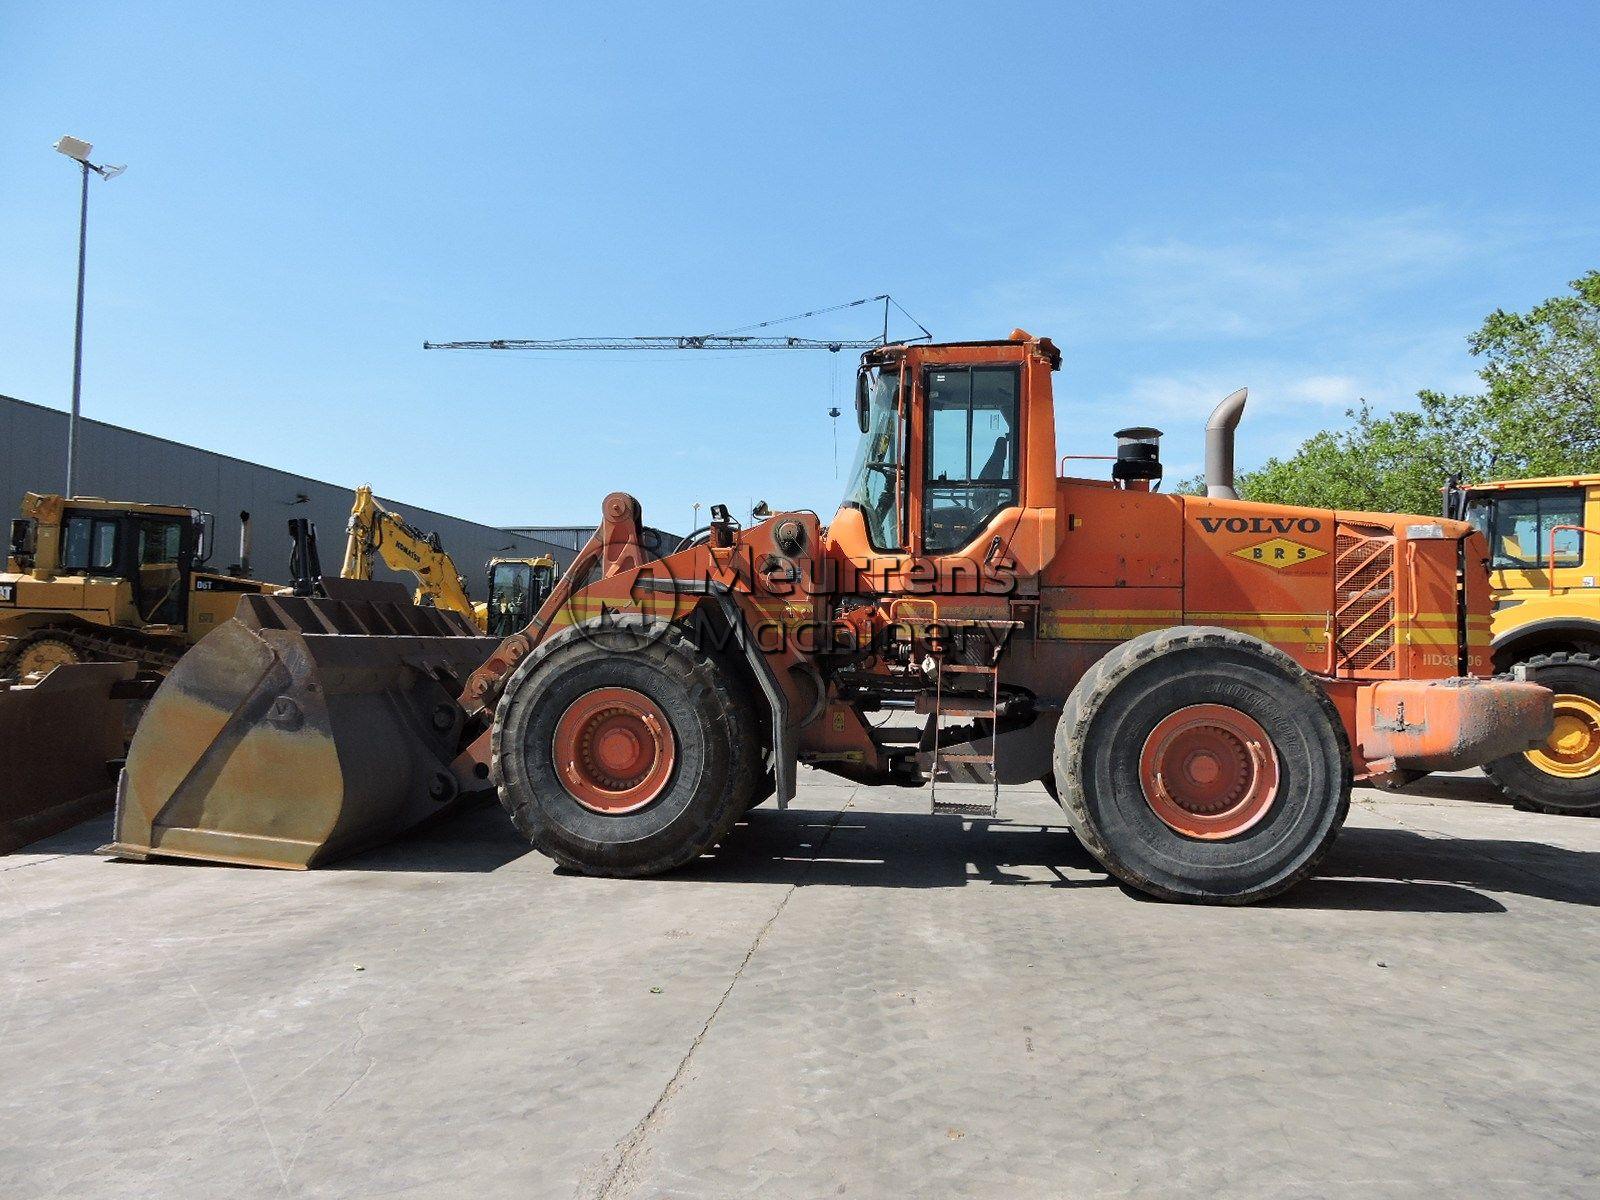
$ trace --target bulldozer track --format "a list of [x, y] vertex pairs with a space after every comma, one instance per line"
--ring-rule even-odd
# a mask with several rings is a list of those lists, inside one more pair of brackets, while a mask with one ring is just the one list
[[132, 661], [163, 671], [168, 670], [177, 663], [184, 649], [170, 649], [164, 644], [133, 636], [96, 632], [65, 626], [47, 626], [7, 640], [0, 647], [0, 674], [4, 672], [30, 645], [49, 640], [63, 641], [81, 654], [86, 661]]

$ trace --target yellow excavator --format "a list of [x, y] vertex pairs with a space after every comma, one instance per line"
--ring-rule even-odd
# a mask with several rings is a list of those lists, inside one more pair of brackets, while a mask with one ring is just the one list
[[417, 580], [414, 603], [457, 613], [472, 620], [478, 628], [501, 638], [525, 626], [554, 585], [557, 573], [555, 560], [549, 556], [492, 558], [488, 567], [489, 600], [485, 603], [472, 602], [464, 579], [436, 533], [422, 531], [377, 502], [369, 485], [358, 487], [347, 526], [346, 552], [339, 576], [348, 580], [371, 580], [378, 556], [392, 570], [412, 574]]

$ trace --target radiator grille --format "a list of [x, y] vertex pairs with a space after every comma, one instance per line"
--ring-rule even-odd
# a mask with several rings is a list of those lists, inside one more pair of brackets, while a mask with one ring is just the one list
[[1340, 524], [1337, 530], [1335, 568], [1335, 631], [1336, 667], [1339, 671], [1372, 674], [1394, 673], [1398, 665], [1396, 649], [1396, 540], [1392, 531], [1380, 527]]

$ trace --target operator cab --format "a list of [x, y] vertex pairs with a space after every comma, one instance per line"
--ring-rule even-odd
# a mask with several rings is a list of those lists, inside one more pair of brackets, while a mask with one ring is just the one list
[[[136, 511], [68, 501], [61, 515], [56, 571], [62, 574], [127, 580], [131, 583], [141, 625], [180, 625], [185, 623], [189, 576], [196, 566], [205, 563], [208, 514], [192, 510]], [[11, 555], [20, 569], [31, 570], [37, 553], [38, 530], [36, 521], [26, 518], [12, 522]]]
[[838, 545], [857, 560], [901, 555], [970, 568], [1012, 560], [1022, 575], [1036, 574], [1043, 565], [1042, 546], [1054, 547], [1055, 496], [1054, 429], [1050, 374], [1059, 366], [1060, 354], [1048, 340], [1017, 331], [1008, 339], [984, 342], [890, 345], [866, 352], [858, 376], [855, 408], [861, 437], [838, 515], [830, 528]]
[[526, 627], [550, 593], [554, 584], [554, 568], [548, 565], [507, 560], [492, 563], [489, 569], [487, 631], [490, 636], [508, 637]]
[[1580, 486], [1560, 485], [1547, 487], [1529, 486], [1495, 490], [1457, 489], [1447, 494], [1447, 504], [1453, 505], [1457, 514], [1482, 533], [1490, 549], [1490, 566], [1493, 571], [1548, 570], [1553, 560], [1555, 568], [1583, 566], [1584, 560], [1585, 490]]

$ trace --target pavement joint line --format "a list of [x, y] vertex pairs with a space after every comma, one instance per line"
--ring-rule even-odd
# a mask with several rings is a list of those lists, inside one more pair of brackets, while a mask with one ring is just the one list
[[163, 956], [169, 967], [177, 972], [185, 985], [198, 1001], [216, 1027], [219, 1039], [229, 1055], [243, 1083], [247, 1095], [270, 1152], [282, 1188], [286, 1193], [289, 1182], [278, 1147], [262, 1110], [253, 1085], [219, 1017], [209, 1002], [194, 984], [190, 976], [158, 940], [153, 943]]
[[0, 873], [23, 869], [69, 857], [67, 853], [61, 853], [42, 858], [38, 858], [31, 861], [0, 867]]
[[[279, 1195], [287, 1195], [289, 1190], [289, 1179], [309, 1139], [336, 1106], [368, 1076], [376, 1064], [376, 1057], [368, 1053], [366, 1064], [359, 1073], [325, 1105], [301, 1135], [287, 1165], [283, 1170], [283, 1182]], [[352, 1056], [358, 1055], [369, 1034], [364, 1019], [374, 1006], [376, 1002], [368, 1005], [355, 1015], [358, 1036], [348, 1049]]]
[[[822, 835], [817, 839], [812, 853], [765, 922], [760, 927], [725, 988], [673, 1073], [645, 1114], [613, 1148], [617, 1158], [612, 1168], [589, 1195], [595, 1200], [607, 1200], [630, 1181], [629, 1171], [649, 1135], [665, 1114], [665, 1108], [680, 1089], [693, 1060], [746, 968], [798, 889], [802, 886], [844, 814], [853, 806], [857, 789], [852, 789], [842, 805], [835, 811]], [[580, 1182], [579, 1196], [585, 1189]]]

